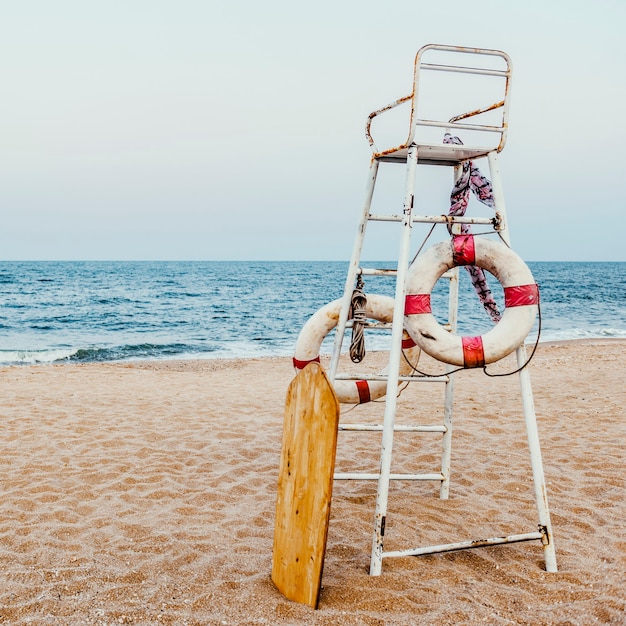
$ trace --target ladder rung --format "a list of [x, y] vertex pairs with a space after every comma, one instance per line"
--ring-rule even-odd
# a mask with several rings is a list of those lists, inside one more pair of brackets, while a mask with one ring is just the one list
[[389, 269], [363, 268], [359, 268], [357, 274], [366, 275], [373, 275], [394, 276], [397, 274], [397, 270], [393, 269]]
[[[383, 322], [374, 322], [369, 320], [364, 322], [363, 321], [363, 326], [370, 329], [375, 330], [392, 330], [392, 324]], [[450, 323], [441, 324], [441, 326], [450, 333], [452, 329]], [[354, 320], [348, 320], [346, 324], [346, 329], [350, 329], [353, 328]]]
[[543, 536], [541, 532], [532, 532], [529, 533], [479, 540], [460, 542], [420, 548], [383, 552], [383, 558], [390, 557], [398, 557], [415, 556], [468, 549], [487, 546], [536, 540], [542, 540]]
[[459, 66], [443, 64], [425, 63], [421, 63], [420, 68], [422, 69], [447, 72], [494, 76], [506, 77], [510, 75], [510, 70], [502, 70], [498, 69], [463, 66]]
[[[495, 226], [498, 222], [498, 218], [461, 216], [436, 215], [417, 215], [411, 217], [411, 222], [416, 223], [432, 223], [455, 224], [467, 224], [490, 225]], [[403, 215], [395, 214], [369, 214], [368, 220], [372, 221], [391, 222], [401, 222], [405, 219]]]
[[[394, 432], [438, 432], [443, 433], [447, 432], [447, 427], [444, 425], [410, 425], [394, 425]], [[339, 430], [346, 431], [366, 431], [379, 432], [383, 431], [384, 427], [382, 424], [365, 424], [348, 423], [344, 424], [339, 424]]]
[[[431, 474], [390, 474], [390, 480], [426, 481], [444, 481], [444, 476], [440, 473], [433, 473]], [[334, 474], [334, 480], [379, 480], [380, 473], [349, 472], [338, 472]]]
[[[385, 322], [379, 322], [368, 320], [363, 322], [363, 326], [369, 328], [378, 330], [380, 329], [384, 330], [388, 330], [392, 329], [392, 324]], [[346, 328], [352, 328], [353, 326], [354, 320], [348, 320], [346, 323]]]
[[[391, 269], [362, 268], [359, 268], [357, 274], [363, 275], [380, 276], [393, 276], [397, 274], [397, 270]], [[449, 270], [442, 274], [440, 278], [452, 278], [455, 274], [455, 270]]]
[[[337, 374], [334, 380], [349, 380], [358, 381], [362, 380], [371, 381], [387, 381], [388, 376], [381, 374]], [[445, 375], [441, 376], [398, 376], [398, 382], [442, 382], [446, 383], [449, 382], [449, 377]]]

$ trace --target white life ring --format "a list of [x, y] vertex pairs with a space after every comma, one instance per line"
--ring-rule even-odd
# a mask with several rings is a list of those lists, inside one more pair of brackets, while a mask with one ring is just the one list
[[[469, 235], [459, 235], [433, 246], [414, 262], [409, 268], [406, 281], [405, 328], [416, 343], [428, 354], [442, 362], [467, 368], [480, 367], [502, 359], [521, 345], [532, 328], [538, 311], [539, 289], [528, 267], [518, 255], [502, 243]], [[504, 289], [505, 309], [499, 322], [483, 336], [462, 337], [449, 332], [440, 325], [431, 313], [430, 294], [437, 280], [449, 269], [463, 265], [475, 265], [493, 273]]]
[[[323, 341], [330, 331], [337, 326], [341, 307], [341, 299], [329, 303], [312, 315], [302, 328], [297, 340], [293, 360], [294, 368], [298, 371], [302, 370], [309, 362], [320, 362], [320, 348]], [[333, 386], [339, 402], [352, 404], [363, 403], [380, 398], [386, 394], [387, 381], [349, 380], [335, 380]], [[390, 297], [372, 294], [368, 294], [366, 298], [365, 313], [367, 318], [387, 323], [393, 320], [394, 299]], [[420, 349], [405, 331], [402, 342], [404, 355], [400, 361], [400, 376], [406, 376], [411, 374], [419, 359]], [[386, 374], [386, 368], [381, 374]]]

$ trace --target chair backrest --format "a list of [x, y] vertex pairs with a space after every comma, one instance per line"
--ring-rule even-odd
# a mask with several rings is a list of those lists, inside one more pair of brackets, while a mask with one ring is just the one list
[[510, 57], [503, 52], [497, 50], [430, 44], [420, 48], [415, 57], [412, 93], [371, 114], [368, 119], [366, 134], [375, 152], [379, 152], [370, 133], [373, 118], [406, 102], [411, 107], [409, 136], [399, 149], [415, 143], [441, 143], [445, 132], [460, 136], [465, 145], [491, 146], [499, 152], [504, 148], [507, 136], [512, 68]]

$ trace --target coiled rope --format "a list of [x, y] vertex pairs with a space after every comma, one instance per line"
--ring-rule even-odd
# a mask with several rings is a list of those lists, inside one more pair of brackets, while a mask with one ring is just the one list
[[357, 283], [352, 295], [351, 301], [352, 327], [352, 335], [349, 353], [351, 360], [355, 363], [360, 363], [364, 358], [366, 353], [365, 349], [364, 326], [367, 320], [366, 311], [367, 298], [363, 290], [363, 284], [362, 277], [359, 275], [357, 279]]

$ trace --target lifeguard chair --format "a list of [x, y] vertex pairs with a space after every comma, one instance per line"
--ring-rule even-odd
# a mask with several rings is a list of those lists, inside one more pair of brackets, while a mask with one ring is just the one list
[[[373, 388], [379, 396], [385, 395], [383, 424], [339, 423], [339, 431], [382, 431], [379, 472], [335, 472], [334, 480], [374, 480], [378, 483], [369, 574], [380, 576], [384, 559], [535, 540], [542, 543], [546, 570], [555, 573], [557, 566], [531, 384], [527, 368], [528, 359], [524, 343], [538, 310], [538, 292], [529, 270], [510, 248], [511, 243], [498, 160], [507, 138], [512, 68], [508, 55], [496, 50], [427, 44], [418, 51], [414, 61], [413, 92], [370, 114], [365, 131], [372, 150], [366, 195], [342, 296], [302, 330], [294, 360], [297, 369], [304, 369], [307, 363], [319, 360], [317, 340], [301, 338], [308, 333], [324, 334], [336, 327], [328, 380], [350, 402], [367, 401]], [[384, 552], [384, 543], [390, 480], [419, 480], [439, 482], [441, 499], [449, 498], [454, 372], [465, 367], [478, 367], [515, 352], [529, 448], [538, 518], [537, 529], [512, 535]], [[465, 215], [463, 210], [444, 215], [423, 212], [416, 172], [421, 165], [451, 167], [455, 189], [471, 174], [471, 163], [482, 159], [488, 163], [490, 186], [481, 192], [493, 212], [485, 217]], [[460, 265], [474, 265], [494, 273], [504, 288], [507, 306], [500, 322], [482, 337], [457, 337], [458, 275]], [[388, 367], [381, 374], [345, 374], [338, 371], [347, 330], [358, 328], [386, 329], [391, 335]], [[426, 474], [391, 474], [394, 434], [399, 431], [442, 435], [442, 467]], [[398, 384], [443, 384], [443, 424], [396, 424]], [[364, 267], [361, 260], [369, 222], [396, 223], [400, 228], [397, 268]], [[403, 209], [372, 213], [372, 202], [383, 162], [405, 167]], [[395, 276], [395, 295], [384, 302], [381, 296], [367, 296], [373, 303], [355, 308], [355, 293], [360, 293], [362, 277]], [[432, 319], [428, 301], [429, 290], [441, 276], [449, 280], [448, 323], [442, 326]], [[415, 227], [422, 224], [433, 230], [438, 224], [448, 231], [443, 241], [411, 259], [411, 239]], [[419, 348], [445, 364], [445, 376], [426, 376], [407, 370], [406, 363], [419, 356]], [[404, 109], [409, 108], [409, 135], [401, 142], [388, 139], [387, 129], [378, 123]], [[496, 241], [472, 236], [468, 231], [473, 224], [494, 234]], [[355, 387], [356, 393], [347, 393], [346, 385]], [[406, 359], [407, 350], [415, 351]]]

